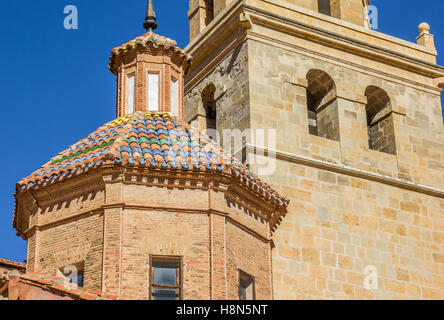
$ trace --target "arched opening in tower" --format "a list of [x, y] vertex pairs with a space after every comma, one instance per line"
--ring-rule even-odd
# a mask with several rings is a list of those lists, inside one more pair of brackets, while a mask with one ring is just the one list
[[368, 132], [369, 147], [370, 149], [391, 154], [396, 154], [396, 143], [395, 138], [393, 117], [391, 103], [389, 96], [383, 89], [374, 86], [370, 86], [365, 90], [365, 95], [367, 99], [366, 111]]
[[339, 141], [339, 122], [337, 102], [336, 86], [332, 78], [326, 73], [320, 70], [310, 70], [307, 75], [308, 84], [307, 91], [307, 103], [309, 127], [309, 133], [314, 135], [332, 140]]
[[209, 137], [215, 141], [217, 141], [217, 113], [215, 95], [216, 88], [212, 83], [203, 90], [202, 95], [202, 101], [205, 114], [206, 122], [206, 133]]

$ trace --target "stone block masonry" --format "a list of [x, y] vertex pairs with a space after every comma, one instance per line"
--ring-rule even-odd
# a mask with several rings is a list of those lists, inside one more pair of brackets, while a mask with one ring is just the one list
[[[200, 90], [208, 83], [213, 83], [220, 93], [231, 80], [228, 74], [217, 72], [228, 63], [242, 66], [242, 61], [247, 61], [247, 65], [230, 88], [233, 97], [246, 91], [242, 105], [245, 116], [235, 123], [218, 122], [218, 129], [274, 129], [277, 134], [276, 147], [269, 151], [276, 152], [277, 166], [273, 175], [261, 176], [291, 200], [288, 214], [273, 237], [273, 286], [275, 299], [444, 299], [443, 237], [444, 233], [444, 132], [440, 91], [434, 79], [444, 76], [444, 69], [436, 64], [436, 52], [433, 48], [415, 44], [367, 30], [349, 19], [363, 1], [340, 1], [341, 21], [315, 12], [314, 1], [284, 1], [275, 2], [248, 0], [244, 4], [234, 0], [186, 49], [195, 60], [185, 81], [185, 111], [191, 120], [196, 113], [193, 106], [199, 105]], [[317, 93], [310, 85], [311, 75], [327, 74], [334, 81], [334, 111], [326, 108], [327, 118], [309, 116], [307, 93]], [[390, 106], [369, 128], [369, 104]], [[377, 271], [377, 289], [367, 289], [366, 280], [374, 266]], [[219, 112], [228, 111], [235, 102], [229, 99], [218, 103]], [[259, 173], [260, 166], [252, 163], [250, 170]], [[377, 93], [369, 98], [366, 92]], [[336, 132], [332, 137], [324, 132]]]

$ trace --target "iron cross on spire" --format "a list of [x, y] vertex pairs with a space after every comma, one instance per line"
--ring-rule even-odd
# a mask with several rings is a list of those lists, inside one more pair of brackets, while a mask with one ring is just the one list
[[145, 20], [143, 25], [145, 29], [149, 31], [149, 32], [153, 32], [153, 30], [157, 29], [158, 25], [157, 22], [156, 15], [153, 4], [152, 0], [149, 0], [147, 6], [146, 15]]

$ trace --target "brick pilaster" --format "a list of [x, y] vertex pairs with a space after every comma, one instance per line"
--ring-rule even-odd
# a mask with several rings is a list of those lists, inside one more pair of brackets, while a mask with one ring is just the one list
[[226, 265], [226, 255], [225, 222], [225, 217], [211, 213], [210, 218], [211, 244], [211, 300], [227, 300], [227, 288]]

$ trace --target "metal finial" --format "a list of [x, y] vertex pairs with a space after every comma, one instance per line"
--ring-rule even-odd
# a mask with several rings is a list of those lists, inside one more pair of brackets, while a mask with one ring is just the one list
[[156, 29], [157, 29], [158, 25], [157, 22], [156, 15], [153, 4], [152, 0], [149, 0], [148, 3], [147, 7], [145, 20], [143, 25], [145, 29], [151, 32]]

